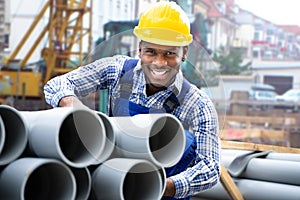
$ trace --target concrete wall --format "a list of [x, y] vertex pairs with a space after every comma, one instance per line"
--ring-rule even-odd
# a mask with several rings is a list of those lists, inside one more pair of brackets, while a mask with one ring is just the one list
[[217, 100], [226, 100], [230, 99], [231, 93], [233, 91], [250, 91], [251, 87], [251, 86], [254, 82], [254, 77], [252, 76], [233, 76], [224, 75], [220, 76], [220, 81], [218, 86], [216, 87], [210, 87], [206, 89], [209, 91], [209, 92], [212, 99]]

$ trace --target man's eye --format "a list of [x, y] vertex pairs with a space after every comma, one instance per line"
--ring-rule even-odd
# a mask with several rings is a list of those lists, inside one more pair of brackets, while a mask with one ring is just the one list
[[169, 51], [164, 54], [168, 55], [176, 55], [176, 53], [174, 52]]
[[145, 49], [144, 52], [150, 54], [155, 54], [155, 51], [151, 49]]
[[166, 57], [172, 58], [177, 56], [177, 53], [169, 51], [168, 50], [165, 54]]

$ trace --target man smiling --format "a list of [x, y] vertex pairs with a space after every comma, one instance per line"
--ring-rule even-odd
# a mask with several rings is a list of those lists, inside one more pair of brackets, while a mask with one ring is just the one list
[[186, 59], [187, 53], [187, 47], [180, 48], [180, 47], [169, 46], [165, 46], [154, 44], [147, 42], [141, 41], [139, 48], [139, 57], [141, 58], [142, 68], [145, 75], [146, 80], [147, 84], [147, 95], [151, 95], [155, 93], [161, 89], [165, 89], [174, 82], [176, 76], [180, 69], [180, 63]]
[[46, 101], [54, 107], [61, 106], [74, 106], [82, 104], [79, 98], [103, 89], [108, 89], [108, 101], [106, 114], [110, 116], [132, 116], [136, 114], [157, 113], [163, 112], [172, 114], [178, 118], [186, 130], [187, 143], [183, 157], [174, 167], [166, 168], [167, 177], [166, 188], [164, 194], [164, 199], [188, 199], [193, 195], [210, 188], [218, 183], [220, 175], [220, 146], [218, 134], [218, 125], [217, 114], [212, 102], [206, 94], [190, 83], [183, 77], [180, 67], [182, 63], [187, 60], [188, 46], [192, 41], [192, 36], [190, 32], [190, 23], [187, 16], [179, 6], [173, 2], [162, 1], [155, 4], [143, 13], [133, 33], [140, 39], [137, 59], [121, 55], [117, 55], [110, 57], [102, 58], [84, 66], [78, 68], [66, 74], [53, 78], [45, 85], [44, 90]]

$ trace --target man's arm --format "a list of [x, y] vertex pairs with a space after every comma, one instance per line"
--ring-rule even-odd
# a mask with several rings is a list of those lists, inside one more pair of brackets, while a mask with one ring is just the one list
[[[107, 89], [111, 85], [115, 84], [122, 69], [123, 64], [127, 57], [123, 56], [116, 56], [112, 57], [108, 57], [97, 60], [92, 63], [79, 67], [76, 69], [63, 75], [57, 76], [49, 80], [44, 87], [44, 91], [45, 97], [46, 102], [53, 107], [64, 106], [71, 106], [78, 103], [80, 101], [74, 98], [79, 98], [84, 97], [88, 95], [101, 89]], [[63, 98], [68, 97], [67, 100]]]
[[217, 184], [220, 176], [220, 144], [218, 132], [219, 128], [218, 123], [217, 113], [212, 102], [205, 93], [192, 88], [186, 97], [187, 101], [183, 104], [184, 112], [187, 113], [187, 119], [191, 121], [190, 129], [195, 135], [197, 146], [196, 151], [196, 155], [194, 164], [189, 166], [186, 170], [169, 178], [173, 180], [175, 187], [175, 198], [182, 198], [187, 197], [208, 189]]
[[72, 107], [83, 106], [82, 102], [76, 97], [74, 96], [65, 96], [67, 97], [63, 97], [59, 102], [58, 106], [61, 107]]
[[164, 192], [163, 196], [169, 197], [173, 197], [175, 194], [175, 185], [172, 179], [168, 178], [167, 177], [166, 184], [166, 188]]

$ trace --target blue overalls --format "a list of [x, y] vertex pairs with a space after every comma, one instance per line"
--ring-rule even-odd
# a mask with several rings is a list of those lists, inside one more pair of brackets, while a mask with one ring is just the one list
[[[136, 65], [138, 61], [137, 59], [130, 59], [125, 61], [122, 72], [119, 84], [120, 84], [120, 97], [114, 100], [114, 105], [109, 114], [111, 116], [133, 116], [137, 114], [160, 113], [170, 113], [182, 102], [185, 95], [188, 91], [191, 85], [184, 79], [183, 87], [180, 93], [177, 98], [174, 93], [167, 99], [163, 106], [164, 109], [161, 110], [149, 108], [129, 101], [129, 98], [132, 90], [133, 80], [133, 70]], [[195, 156], [196, 143], [195, 139], [194, 134], [190, 133], [189, 131], [185, 130], [186, 138], [186, 144], [184, 153], [182, 157], [179, 162], [175, 165], [171, 167], [165, 169], [167, 177], [177, 174], [185, 170], [192, 161], [194, 160]], [[176, 198], [163, 197], [162, 200], [172, 200]], [[190, 196], [183, 199], [186, 200], [190, 199]]]

